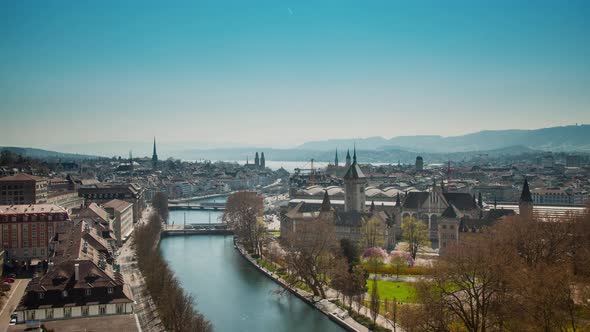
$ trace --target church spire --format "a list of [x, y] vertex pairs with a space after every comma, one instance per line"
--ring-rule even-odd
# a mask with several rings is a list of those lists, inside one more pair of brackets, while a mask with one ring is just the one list
[[158, 159], [157, 153], [156, 150], [156, 139], [154, 135], [153, 147], [152, 162], [153, 169], [157, 167]]
[[339, 165], [338, 155], [338, 151], [336, 147], [335, 158], [335, 167], [338, 167]]
[[520, 198], [520, 202], [531, 202], [533, 201], [529, 187], [528, 180], [525, 178], [522, 191]]
[[353, 157], [353, 163], [356, 163], [357, 162], [356, 149], [356, 143], [354, 144]]
[[331, 211], [331, 204], [328, 192], [329, 191], [325, 190], [323, 200], [322, 202], [320, 211], [323, 212], [327, 212]]

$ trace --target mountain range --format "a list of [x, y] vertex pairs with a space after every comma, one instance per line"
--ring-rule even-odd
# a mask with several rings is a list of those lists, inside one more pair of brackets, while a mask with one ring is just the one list
[[[416, 155], [420, 154], [429, 162], [440, 162], [448, 160], [464, 160], [474, 156], [485, 154], [489, 156], [514, 155], [526, 153], [539, 153], [545, 151], [590, 153], [590, 125], [573, 125], [529, 130], [487, 130], [465, 135], [445, 137], [433, 135], [409, 136], [400, 136], [389, 139], [381, 137], [374, 137], [354, 139], [336, 139], [308, 142], [296, 147], [284, 149], [252, 146], [205, 148], [193, 148], [190, 143], [178, 143], [158, 144], [158, 153], [161, 160], [170, 157], [188, 160], [240, 160], [253, 159], [255, 151], [264, 152], [267, 160], [300, 161], [314, 159], [318, 161], [334, 161], [334, 153], [338, 148], [340, 160], [344, 161], [347, 150], [356, 147], [364, 162], [409, 163], [415, 160]], [[8, 148], [13, 151], [27, 156], [41, 158], [83, 159], [91, 158], [95, 155], [106, 157], [119, 155], [125, 158], [132, 149], [134, 157], [151, 156], [153, 142], [105, 142], [103, 143], [77, 143], [55, 147], [59, 152], [29, 148]]]
[[374, 137], [358, 139], [348, 139], [330, 140], [310, 142], [300, 145], [297, 149], [321, 151], [352, 148], [355, 143], [358, 148], [365, 150], [383, 150], [398, 149], [417, 152], [440, 153], [449, 153], [501, 149], [513, 146], [520, 146], [537, 150], [562, 152], [575, 151], [581, 151], [586, 152], [590, 151], [590, 125], [574, 125], [568, 126], [546, 128], [530, 130], [487, 130], [465, 135], [445, 137], [433, 135], [411, 136], [400, 136], [387, 139], [380, 137]]

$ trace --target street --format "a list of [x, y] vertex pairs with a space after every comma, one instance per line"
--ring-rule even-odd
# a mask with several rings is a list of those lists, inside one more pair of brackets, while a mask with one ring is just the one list
[[9, 325], [10, 317], [12, 313], [16, 308], [30, 280], [31, 279], [17, 279], [13, 284], [7, 299], [4, 304], [0, 313], [0, 331], [6, 331]]

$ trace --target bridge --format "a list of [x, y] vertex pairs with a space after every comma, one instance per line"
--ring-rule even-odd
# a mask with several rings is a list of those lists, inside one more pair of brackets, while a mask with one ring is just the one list
[[169, 210], [195, 210], [216, 211], [221, 211], [225, 210], [225, 202], [201, 202], [197, 203], [183, 202], [176, 203], [168, 203]]
[[166, 236], [198, 235], [232, 235], [234, 234], [233, 230], [225, 223], [196, 223], [194, 224], [187, 224], [186, 226], [180, 225], [166, 225], [161, 233]]

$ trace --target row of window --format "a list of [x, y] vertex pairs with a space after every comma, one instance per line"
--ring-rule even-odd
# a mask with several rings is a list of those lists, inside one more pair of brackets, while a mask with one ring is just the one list
[[[26, 320], [37, 320], [36, 314], [36, 310], [26, 311]], [[45, 319], [54, 319], [54, 313], [56, 309], [45, 309]], [[107, 315], [107, 305], [98, 305], [98, 315]], [[72, 318], [72, 308], [63, 308], [63, 313], [65, 318]], [[89, 316], [90, 311], [88, 306], [81, 306], [81, 312], [82, 316]], [[116, 314], [124, 314], [124, 304], [116, 304]]]

